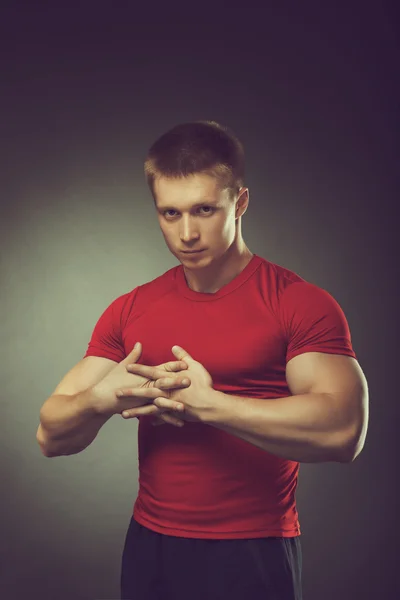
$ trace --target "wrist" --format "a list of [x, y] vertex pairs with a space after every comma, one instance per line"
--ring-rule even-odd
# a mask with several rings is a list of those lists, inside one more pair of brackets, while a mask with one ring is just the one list
[[218, 420], [221, 413], [221, 409], [226, 403], [226, 393], [213, 389], [212, 392], [212, 396], [211, 405], [203, 415], [202, 419], [201, 419], [203, 423], [207, 424], [211, 424]]

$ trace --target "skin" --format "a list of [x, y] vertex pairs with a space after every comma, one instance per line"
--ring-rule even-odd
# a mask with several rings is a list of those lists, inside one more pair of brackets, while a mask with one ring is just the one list
[[[206, 175], [194, 175], [183, 179], [169, 179], [161, 178], [156, 181], [154, 186], [155, 204], [159, 224], [167, 246], [171, 252], [182, 264], [188, 285], [194, 291], [206, 293], [214, 293], [228, 283], [242, 271], [251, 259], [253, 255], [243, 240], [241, 228], [241, 218], [247, 209], [249, 198], [248, 188], [242, 188], [235, 199], [229, 198], [227, 190], [220, 190], [216, 179]], [[204, 249], [203, 253], [191, 255], [183, 254], [183, 250]]]
[[[156, 212], [160, 228], [167, 246], [170, 251], [182, 265], [188, 286], [194, 291], [206, 293], [214, 293], [228, 283], [244, 269], [253, 255], [245, 243], [242, 236], [241, 218], [246, 211], [249, 203], [249, 188], [242, 187], [234, 198], [229, 196], [228, 190], [221, 190], [217, 179], [204, 174], [197, 174], [178, 179], [167, 179], [162, 177], [156, 180], [154, 186], [154, 199]], [[144, 406], [140, 411], [124, 411], [123, 418], [132, 418], [138, 415], [157, 414], [154, 424], [165, 424], [183, 425], [184, 421], [176, 417], [162, 398], [154, 399], [154, 404]], [[204, 249], [203, 253], [192, 255], [185, 254], [183, 250], [196, 250]], [[185, 420], [197, 420], [197, 415], [188, 415], [186, 410]]]

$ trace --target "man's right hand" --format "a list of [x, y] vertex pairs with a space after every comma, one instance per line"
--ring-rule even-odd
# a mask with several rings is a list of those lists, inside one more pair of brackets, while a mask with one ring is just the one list
[[[164, 397], [159, 388], [154, 388], [155, 380], [150, 380], [145, 377], [130, 373], [126, 370], [126, 366], [139, 360], [142, 349], [141, 343], [139, 344], [117, 365], [99, 382], [92, 387], [95, 409], [98, 414], [109, 416], [116, 414], [121, 414], [124, 410], [150, 404], [155, 398]], [[161, 389], [168, 390], [189, 387], [182, 384], [185, 374], [172, 376], [172, 374], [187, 370], [188, 366], [184, 361], [171, 361], [159, 365], [160, 373], [159, 377], [163, 377], [167, 371], [173, 380], [172, 384], [166, 385]], [[121, 389], [129, 387], [143, 388], [143, 397], [119, 398], [116, 393]], [[161, 412], [177, 409], [179, 403], [168, 398], [165, 393], [165, 405]], [[171, 415], [168, 421], [175, 426], [179, 420]]]

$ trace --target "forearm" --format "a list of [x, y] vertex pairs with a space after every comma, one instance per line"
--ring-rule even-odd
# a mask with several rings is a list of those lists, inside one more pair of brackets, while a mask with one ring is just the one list
[[306, 394], [274, 399], [263, 399], [247, 398], [216, 392], [215, 411], [207, 417], [207, 424], [228, 432], [274, 455], [297, 462], [347, 462], [346, 453], [348, 438], [335, 406], [334, 398], [326, 394]]
[[95, 410], [93, 393], [90, 389], [74, 396], [60, 395], [51, 396], [44, 404], [40, 412], [40, 423], [37, 433], [37, 440], [44, 455], [50, 457], [75, 454], [83, 450], [92, 443], [101, 428], [110, 417], [98, 414]]

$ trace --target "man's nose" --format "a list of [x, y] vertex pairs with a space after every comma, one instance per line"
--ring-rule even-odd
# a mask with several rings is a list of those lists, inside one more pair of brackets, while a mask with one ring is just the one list
[[181, 224], [180, 233], [180, 239], [185, 242], [189, 242], [199, 237], [198, 231], [196, 227], [190, 219], [183, 217]]

